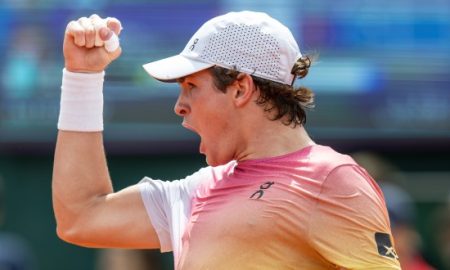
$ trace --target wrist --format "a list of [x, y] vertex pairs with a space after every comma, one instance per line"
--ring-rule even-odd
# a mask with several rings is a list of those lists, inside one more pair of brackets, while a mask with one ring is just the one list
[[91, 132], [102, 131], [103, 129], [103, 90], [104, 72], [88, 73], [73, 72], [66, 69], [64, 69], [62, 79], [61, 94], [60, 111], [58, 123], [58, 129], [69, 131]]
[[[95, 74], [104, 72], [104, 69], [92, 70], [94, 69], [85, 69], [74, 67], [73, 67], [70, 65], [65, 65], [63, 72], [65, 69], [65, 71], [70, 73], [85, 74]], [[64, 76], [64, 73], [63, 74]]]

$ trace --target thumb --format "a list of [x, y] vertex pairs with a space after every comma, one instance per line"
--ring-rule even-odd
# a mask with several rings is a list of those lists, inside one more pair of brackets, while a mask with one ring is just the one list
[[116, 34], [111, 30], [105, 27], [104, 27], [99, 30], [99, 34], [100, 38], [104, 41], [105, 44], [104, 45], [105, 48], [109, 53], [114, 52], [118, 49], [120, 48], [119, 40]]
[[119, 36], [121, 31], [123, 29], [120, 21], [116, 18], [112, 17], [108, 17], [107, 19], [106, 17], [107, 27], [110, 29], [116, 34]]

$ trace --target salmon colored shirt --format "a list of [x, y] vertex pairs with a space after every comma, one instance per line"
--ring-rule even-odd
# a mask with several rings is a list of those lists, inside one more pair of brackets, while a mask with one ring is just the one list
[[145, 178], [140, 183], [142, 197], [151, 221], [159, 237], [162, 251], [174, 251], [176, 270], [227, 269], [310, 269], [401, 269], [394, 248], [387, 211], [381, 190], [370, 176], [348, 156], [337, 153], [329, 147], [314, 145], [284, 156], [239, 162], [231, 162], [224, 166], [204, 168], [186, 179], [167, 182]]

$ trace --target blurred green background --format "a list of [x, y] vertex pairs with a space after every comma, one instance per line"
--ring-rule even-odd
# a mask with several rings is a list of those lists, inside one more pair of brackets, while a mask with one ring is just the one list
[[[141, 67], [144, 63], [179, 53], [195, 30], [206, 20], [227, 11], [249, 9], [267, 12], [287, 25], [299, 42], [302, 52], [319, 53], [320, 57], [305, 79], [298, 82], [312, 88], [316, 94], [316, 108], [308, 114], [307, 129], [317, 143], [330, 145], [339, 151], [356, 156], [377, 179], [385, 192], [395, 228], [399, 230], [398, 243], [411, 247], [411, 266], [418, 258], [439, 269], [450, 269], [450, 211], [448, 207], [450, 195], [450, 1], [434, 0], [361, 1], [343, 0], [338, 2], [297, 0], [259, 1], [226, 0], [216, 1], [83, 0], [79, 1], [57, 0], [0, 0], [0, 170], [3, 181], [3, 206], [4, 218], [0, 225], [0, 235], [10, 233], [21, 239], [29, 249], [35, 269], [47, 270], [66, 269], [114, 269], [102, 265], [110, 253], [117, 261], [110, 262], [120, 268], [119, 255], [101, 250], [82, 248], [67, 244], [57, 238], [51, 202], [51, 176], [63, 61], [61, 48], [65, 26], [70, 20], [96, 13], [102, 16], [113, 16], [121, 19], [124, 29], [121, 38], [122, 56], [108, 68], [105, 86], [105, 141], [111, 174], [116, 190], [137, 182], [144, 176], [168, 180], [182, 178], [205, 165], [204, 158], [198, 154], [198, 139], [193, 133], [183, 129], [172, 109], [178, 92], [177, 85], [160, 83], [149, 78]], [[153, 266], [144, 269], [173, 269], [171, 253], [160, 255], [158, 251], [145, 254]], [[7, 247], [0, 244], [0, 257]], [[129, 270], [141, 270], [130, 266]]]

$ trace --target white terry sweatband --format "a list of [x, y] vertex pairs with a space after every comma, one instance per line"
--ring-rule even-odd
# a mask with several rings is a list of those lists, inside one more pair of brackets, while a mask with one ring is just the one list
[[69, 131], [92, 132], [103, 131], [103, 84], [105, 72], [95, 73], [75, 73], [63, 69], [61, 92], [60, 111], [58, 123], [58, 129]]

